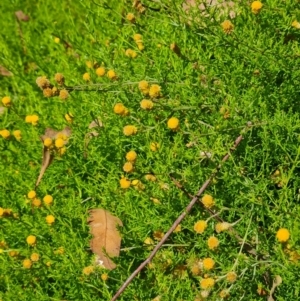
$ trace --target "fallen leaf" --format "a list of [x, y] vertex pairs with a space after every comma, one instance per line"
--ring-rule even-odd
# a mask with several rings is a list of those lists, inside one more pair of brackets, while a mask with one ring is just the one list
[[120, 252], [121, 241], [121, 237], [117, 227], [123, 225], [120, 219], [114, 216], [109, 212], [103, 209], [93, 209], [89, 211], [90, 217], [88, 218], [88, 222], [90, 226], [93, 237], [90, 242], [90, 246], [92, 250], [97, 256], [96, 262], [101, 265], [110, 270], [116, 268], [116, 264], [109, 257], [118, 257]]
[[13, 75], [9, 70], [2, 66], [0, 66], [0, 75], [5, 76], [13, 76]]
[[[96, 137], [100, 134], [97, 131], [93, 130], [85, 135], [84, 152], [84, 156], [86, 159], [88, 154], [87, 152], [87, 148], [90, 141], [92, 137]], [[98, 127], [100, 128], [103, 127], [102, 121], [98, 118], [97, 118], [90, 123], [88, 128], [91, 129]]]
[[282, 278], [278, 275], [276, 275], [274, 281], [273, 279], [273, 284], [269, 294], [268, 301], [275, 301], [275, 298], [274, 300], [273, 295], [277, 286], [279, 286], [282, 282]]
[[46, 170], [52, 162], [54, 158], [54, 157], [53, 153], [52, 155], [50, 149], [45, 146], [43, 148], [43, 156], [41, 169], [37, 180], [35, 186], [36, 187], [38, 186]]
[[20, 10], [21, 11], [17, 11], [16, 10], [15, 15], [19, 21], [23, 21], [25, 22], [29, 21], [30, 17], [28, 15], [24, 14], [24, 12]]
[[[191, 0], [185, 0], [182, 5], [182, 8], [184, 12], [188, 14], [191, 9], [196, 9], [200, 11], [202, 16], [207, 17], [211, 16], [210, 15], [210, 9], [213, 8], [217, 14], [214, 16], [220, 17], [225, 15], [226, 16], [227, 15], [232, 19], [236, 17], [236, 9], [235, 4], [233, 1], [223, 0], [220, 1], [216, 0], [207, 0], [203, 1]], [[195, 20], [198, 21], [200, 20]]]

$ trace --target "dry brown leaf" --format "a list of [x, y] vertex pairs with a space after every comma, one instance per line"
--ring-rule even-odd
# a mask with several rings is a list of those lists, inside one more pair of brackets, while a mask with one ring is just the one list
[[185, 0], [182, 5], [183, 11], [187, 13], [192, 9], [198, 9], [203, 17], [209, 17], [209, 8], [215, 8], [217, 13], [217, 17], [227, 15], [232, 19], [236, 17], [236, 9], [234, 1], [226, 0], [219, 1], [217, 0]]
[[36, 187], [38, 186], [46, 170], [52, 162], [54, 157], [53, 153], [52, 155], [50, 149], [45, 146], [43, 148], [43, 156], [41, 169], [37, 180], [35, 186]]
[[[52, 162], [54, 158], [54, 154], [52, 153], [50, 149], [45, 146], [43, 146], [43, 153], [42, 164], [40, 172], [37, 180], [35, 186], [36, 187], [38, 186], [46, 170], [50, 165]], [[58, 134], [63, 134], [68, 138], [69, 138], [71, 134], [71, 130], [69, 127], [65, 127], [62, 131], [57, 131], [53, 129], [49, 128], [46, 128], [44, 135], [41, 136], [41, 140], [43, 144], [46, 138], [56, 139]]]
[[30, 17], [28, 15], [24, 14], [24, 12], [20, 10], [21, 11], [17, 11], [16, 10], [15, 15], [19, 21], [23, 21], [25, 22], [29, 21]]
[[13, 75], [9, 70], [2, 66], [0, 66], [0, 75], [5, 76], [13, 76]]
[[121, 241], [121, 237], [117, 227], [123, 225], [120, 219], [114, 216], [109, 212], [103, 209], [93, 209], [89, 211], [90, 217], [88, 218], [88, 222], [90, 226], [93, 237], [90, 242], [90, 246], [93, 252], [93, 253], [97, 255], [97, 262], [99, 263], [107, 269], [111, 270], [116, 268], [116, 264], [109, 257], [118, 257], [120, 252]]
[[[96, 137], [100, 134], [95, 130], [90, 132], [85, 135], [84, 153], [84, 157], [87, 158], [88, 153], [87, 152], [87, 148], [90, 141], [92, 137]], [[95, 128], [96, 127], [103, 127], [102, 121], [98, 118], [96, 119], [90, 123], [88, 128], [91, 129]]]
[[273, 284], [269, 294], [269, 296], [267, 300], [270, 301], [275, 301], [275, 298], [274, 300], [273, 295], [275, 291], [276, 287], [278, 287], [282, 282], [282, 278], [278, 275], [276, 275], [274, 281], [273, 279]]

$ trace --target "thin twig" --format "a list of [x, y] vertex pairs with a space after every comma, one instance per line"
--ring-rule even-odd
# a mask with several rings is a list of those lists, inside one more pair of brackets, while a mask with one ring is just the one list
[[132, 273], [112, 298], [111, 301], [115, 301], [131, 282], [147, 264], [149, 264], [157, 252], [164, 243], [180, 223], [191, 210], [194, 205], [198, 200], [201, 195], [209, 185], [221, 168], [224, 162], [227, 161], [231, 154], [236, 148], [240, 143], [242, 141], [243, 137], [241, 134], [235, 141], [233, 146], [227, 153], [223, 158], [221, 162], [202, 186], [197, 193], [192, 199], [189, 204], [186, 208], [184, 212], [178, 217], [171, 227], [156, 246], [151, 253], [147, 259]]

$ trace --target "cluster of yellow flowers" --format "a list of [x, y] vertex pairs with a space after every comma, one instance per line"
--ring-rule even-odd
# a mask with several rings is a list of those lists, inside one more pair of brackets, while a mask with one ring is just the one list
[[129, 57], [134, 59], [135, 58], [137, 57], [137, 52], [136, 51], [131, 49], [127, 49], [125, 52], [125, 55]]
[[[37, 207], [41, 207], [42, 203], [40, 199], [37, 196], [36, 192], [33, 190], [32, 190], [28, 192], [27, 197], [31, 202], [32, 206]], [[50, 195], [46, 195], [45, 197], [44, 195], [43, 201], [46, 206], [50, 206], [53, 202], [53, 197]]]
[[[5, 139], [8, 139], [11, 135], [9, 130], [5, 129], [1, 130], [0, 131], [0, 136]], [[22, 137], [21, 132], [20, 130], [14, 130], [13, 133], [13, 135], [17, 141], [20, 141]]]
[[44, 97], [50, 97], [59, 96], [60, 99], [65, 100], [69, 97], [69, 93], [67, 89], [64, 86], [65, 79], [62, 73], [56, 73], [54, 77], [55, 81], [58, 85], [63, 87], [62, 89], [58, 89], [56, 86], [52, 85], [48, 79], [44, 76], [39, 77], [36, 79], [36, 83], [40, 89], [42, 89]]
[[55, 150], [61, 157], [66, 151], [66, 145], [68, 141], [68, 136], [63, 133], [58, 133], [55, 138], [54, 140], [50, 137], [45, 137], [43, 141], [44, 146], [52, 150]]
[[36, 125], [37, 125], [39, 120], [39, 116], [34, 114], [35, 115], [28, 115], [25, 117], [25, 121], [26, 123], [30, 123], [35, 126]]
[[138, 130], [136, 126], [132, 125], [126, 125], [125, 127], [124, 125], [123, 132], [125, 136], [128, 136], [134, 135], [136, 134]]
[[134, 34], [133, 38], [137, 46], [140, 51], [144, 50], [144, 47], [143, 38], [141, 34]]
[[[230, 20], [225, 20], [225, 21], [221, 23], [221, 27], [222, 27], [224, 32], [227, 34], [229, 34], [233, 31], [234, 27], [234, 26]], [[258, 14], [261, 10], [263, 6], [263, 4], [259, 1], [253, 1], [251, 4], [251, 9], [254, 14]], [[295, 28], [296, 23], [292, 23], [295, 25], [293, 25]]]
[[[99, 66], [97, 62], [92, 63], [91, 61], [87, 61], [86, 64], [88, 67], [89, 68], [95, 68], [95, 72], [98, 77], [102, 77], [106, 74], [109, 79], [114, 80], [118, 79], [118, 77], [116, 73], [113, 69], [111, 69], [106, 72], [106, 68], [103, 66]], [[90, 73], [87, 72], [83, 74], [83, 80], [88, 82], [91, 81], [91, 77]]]
[[127, 109], [122, 103], [116, 103], [113, 109], [115, 114], [117, 114], [123, 116], [127, 116], [129, 113], [128, 107]]

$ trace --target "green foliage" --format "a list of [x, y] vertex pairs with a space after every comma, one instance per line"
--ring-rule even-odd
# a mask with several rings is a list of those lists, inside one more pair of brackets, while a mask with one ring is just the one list
[[[201, 300], [201, 281], [210, 276], [217, 281], [210, 292], [211, 300], [220, 300], [219, 293], [228, 288], [231, 300], [240, 300], [244, 293], [246, 300], [263, 300], [271, 288], [274, 275], [280, 275], [284, 282], [274, 290], [277, 300], [296, 300], [299, 294], [299, 228], [300, 192], [299, 45], [300, 32], [295, 22], [300, 12], [299, 4], [294, 1], [266, 1], [258, 14], [252, 13], [250, 4], [240, 3], [229, 9], [213, 6], [204, 11], [196, 7], [187, 7], [180, 1], [142, 1], [145, 11], [141, 13], [133, 7], [131, 1], [38, 1], [34, 6], [30, 0], [1, 2], [4, 13], [0, 21], [0, 65], [12, 72], [13, 76], [0, 76], [0, 99], [9, 95], [11, 103], [0, 116], [0, 130], [7, 129], [12, 135], [7, 139], [0, 137], [0, 300], [109, 300], [131, 273], [146, 259], [153, 247], [143, 242], [150, 238], [156, 243], [189, 203], [189, 197], [175, 185], [174, 178], [192, 195], [196, 193], [231, 148], [236, 137], [242, 133], [244, 139], [205, 192], [214, 197], [215, 205], [212, 209], [222, 220], [233, 224], [235, 234], [229, 231], [217, 233], [215, 229], [217, 221], [198, 203], [184, 220], [179, 231], [173, 233], [151, 262], [120, 296], [119, 300], [151, 300], [158, 296], [163, 300]], [[122, 248], [117, 269], [109, 272], [98, 268], [87, 276], [83, 269], [94, 264], [94, 257], [89, 248], [88, 211], [92, 208], [104, 208], [122, 220]], [[26, 195], [33, 190], [41, 167], [43, 146], [40, 138], [48, 127], [61, 131], [67, 125], [73, 130], [64, 155], [56, 155], [36, 190], [39, 200], [49, 194], [53, 196], [53, 205], [34, 207]], [[46, 98], [35, 82], [38, 77], [45, 76], [55, 85], [54, 74], [63, 73], [70, 96], [65, 100], [56, 97]], [[149, 97], [142, 94], [137, 86], [142, 79], [161, 87], [161, 97], [153, 99], [154, 109], [144, 111], [140, 106], [141, 100]], [[122, 168], [129, 150], [135, 150], [137, 154], [133, 172], [126, 174]], [[216, 263], [214, 269], [195, 273], [195, 265], [202, 270], [201, 259], [212, 257]], [[116, 71], [117, 79], [97, 76], [96, 69], [100, 66]], [[288, 243], [279, 243], [275, 235], [280, 228], [288, 228], [290, 236]], [[23, 266], [23, 260], [30, 257], [34, 251], [41, 258], [28, 269]], [[198, 220], [207, 220], [208, 226], [203, 234], [197, 234], [193, 228]], [[121, 102], [131, 113], [126, 116], [114, 114], [114, 105]], [[140, 183], [125, 190], [119, 186], [122, 176]], [[215, 235], [221, 244], [214, 252], [208, 248], [207, 239]], [[172, 116], [178, 118], [181, 127], [173, 132], [166, 124]], [[137, 135], [127, 136], [122, 132], [125, 125], [137, 126]], [[20, 9], [31, 18], [28, 22], [18, 21], [14, 13]], [[26, 116], [34, 114], [40, 116], [37, 126], [25, 122]], [[25, 242], [28, 235], [37, 236], [37, 244], [31, 247]], [[233, 284], [226, 281], [226, 274], [231, 271], [236, 273], [237, 279]], [[230, 20], [234, 27], [228, 34], [223, 29], [225, 20]], [[56, 221], [51, 226], [46, 223], [46, 215], [53, 215]], [[134, 40], [134, 34], [141, 34], [144, 48]], [[127, 48], [136, 51], [136, 59], [125, 55]], [[89, 129], [91, 122], [98, 118], [102, 125]], [[22, 137], [19, 142], [13, 135], [14, 130], [21, 130]], [[135, 13], [135, 23], [131, 23], [126, 17], [128, 13]], [[70, 125], [64, 116], [70, 113], [75, 117]], [[146, 181], [146, 174], [154, 174], [156, 181]], [[160, 146], [155, 152], [149, 147], [155, 142]], [[89, 73], [91, 81], [83, 80], [84, 73]], [[229, 10], [235, 11], [235, 17], [230, 19]], [[102, 279], [107, 272], [108, 280]]]

